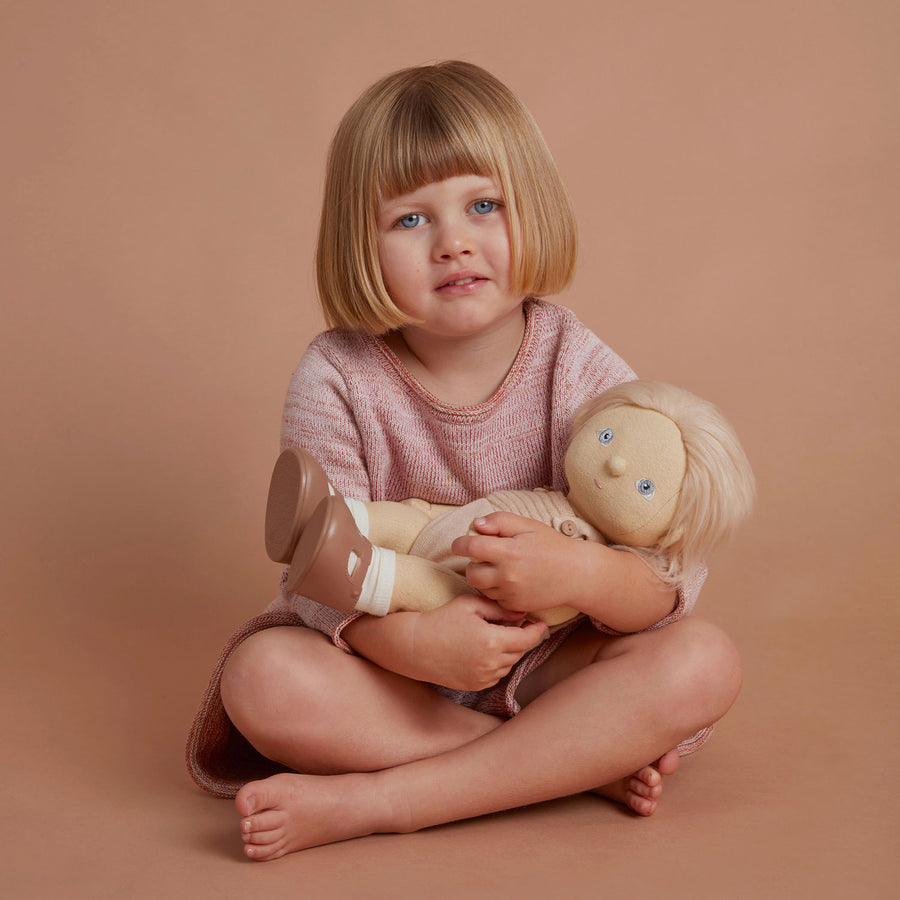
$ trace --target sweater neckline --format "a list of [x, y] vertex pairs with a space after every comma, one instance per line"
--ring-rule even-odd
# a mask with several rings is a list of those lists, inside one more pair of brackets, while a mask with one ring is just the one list
[[479, 404], [460, 406], [451, 405], [437, 397], [423, 386], [409, 371], [381, 336], [373, 336], [372, 339], [382, 358], [405, 386], [438, 413], [454, 418], [474, 418], [488, 414], [497, 406], [518, 383], [531, 355], [535, 326], [536, 314], [540, 301], [534, 298], [524, 300], [523, 308], [526, 320], [523, 338], [513, 363], [500, 385], [491, 397]]

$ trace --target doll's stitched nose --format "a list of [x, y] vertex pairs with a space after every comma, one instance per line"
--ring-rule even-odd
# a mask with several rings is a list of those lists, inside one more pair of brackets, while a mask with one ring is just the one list
[[607, 463], [607, 468], [610, 474], [615, 477], [619, 477], [625, 474], [627, 467], [626, 461], [621, 456], [613, 456]]

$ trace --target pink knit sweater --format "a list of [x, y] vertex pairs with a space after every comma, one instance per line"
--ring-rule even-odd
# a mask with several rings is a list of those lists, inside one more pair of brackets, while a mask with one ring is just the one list
[[[339, 492], [361, 500], [400, 500], [415, 496], [439, 504], [461, 505], [496, 491], [549, 487], [566, 492], [563, 459], [574, 414], [587, 399], [616, 384], [635, 377], [633, 371], [566, 308], [533, 299], [525, 303], [526, 327], [523, 343], [511, 370], [495, 395], [481, 405], [459, 408], [444, 403], [422, 388], [379, 337], [334, 331], [321, 334], [312, 342], [293, 375], [287, 395], [282, 426], [282, 448], [301, 445], [320, 461]], [[352, 653], [339, 634], [358, 614], [347, 615], [283, 590], [269, 610], [293, 612], [309, 626], [329, 634], [337, 645]], [[681, 593], [677, 608], [658, 625], [674, 621], [693, 607], [703, 576]], [[516, 685], [532, 667], [525, 657], [513, 679]], [[509, 715], [519, 708], [512, 702], [503, 710]], [[463, 696], [447, 692], [464, 703]]]
[[[492, 492], [547, 487], [567, 492], [562, 462], [575, 411], [585, 400], [616, 384], [635, 377], [631, 369], [568, 310], [536, 299], [525, 303], [526, 332], [516, 361], [496, 394], [484, 403], [459, 409], [441, 402], [413, 379], [380, 337], [336, 331], [320, 334], [307, 349], [292, 378], [284, 407], [281, 447], [302, 446], [320, 461], [337, 489], [346, 496], [364, 500], [399, 500], [416, 496], [434, 503], [461, 505]], [[231, 650], [254, 631], [275, 625], [303, 624], [330, 635], [336, 645], [352, 653], [340, 633], [353, 618], [283, 589], [280, 594], [265, 613], [245, 625], [233, 636], [221, 655], [188, 739], [187, 758], [192, 777], [205, 789], [220, 796], [232, 796], [246, 779], [271, 772], [273, 767], [250, 748], [226, 718], [219, 693], [219, 677]], [[578, 625], [566, 625], [526, 655], [499, 684], [482, 692], [463, 692], [435, 686], [436, 690], [457, 702], [495, 715], [515, 715], [519, 710], [514, 691], [526, 675], [550, 656]], [[692, 608], [703, 580], [702, 574], [680, 590], [677, 606], [657, 627], [682, 616]], [[688, 753], [705, 741], [706, 730], [679, 748]]]

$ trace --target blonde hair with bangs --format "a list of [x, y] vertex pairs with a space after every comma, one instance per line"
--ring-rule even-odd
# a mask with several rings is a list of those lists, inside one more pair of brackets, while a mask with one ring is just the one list
[[632, 405], [661, 413], [674, 422], [680, 430], [686, 453], [686, 470], [672, 523], [666, 533], [653, 548], [626, 548], [644, 558], [666, 583], [677, 587], [694, 574], [715, 547], [730, 536], [751, 511], [755, 500], [755, 480], [748, 460], [732, 427], [713, 404], [673, 385], [651, 381], [630, 381], [611, 388], [584, 404], [577, 413], [573, 427], [573, 435], [591, 417], [605, 410], [625, 405]]
[[378, 334], [413, 321], [396, 307], [384, 286], [378, 258], [376, 216], [379, 205], [384, 201], [430, 183], [461, 175], [495, 177], [508, 213], [511, 254], [511, 289], [524, 297], [555, 293], [564, 289], [573, 278], [576, 253], [576, 229], [571, 205], [551, 154], [531, 114], [507, 87], [485, 70], [467, 62], [452, 61], [398, 71], [371, 85], [349, 109], [338, 127], [329, 152], [316, 257], [316, 273], [320, 301], [329, 326]]

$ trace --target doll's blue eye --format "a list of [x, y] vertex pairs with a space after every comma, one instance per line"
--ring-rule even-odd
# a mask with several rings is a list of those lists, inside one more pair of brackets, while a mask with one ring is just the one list
[[612, 429], [607, 428], [600, 431], [597, 436], [599, 441], [602, 445], [608, 445], [612, 441], [614, 434]]
[[641, 478], [636, 483], [636, 488], [641, 495], [648, 500], [652, 498], [655, 492], [655, 486], [653, 481], [647, 478]]
[[402, 228], [409, 229], [417, 227], [423, 221], [424, 217], [420, 214], [410, 214], [398, 220], [398, 225]]

